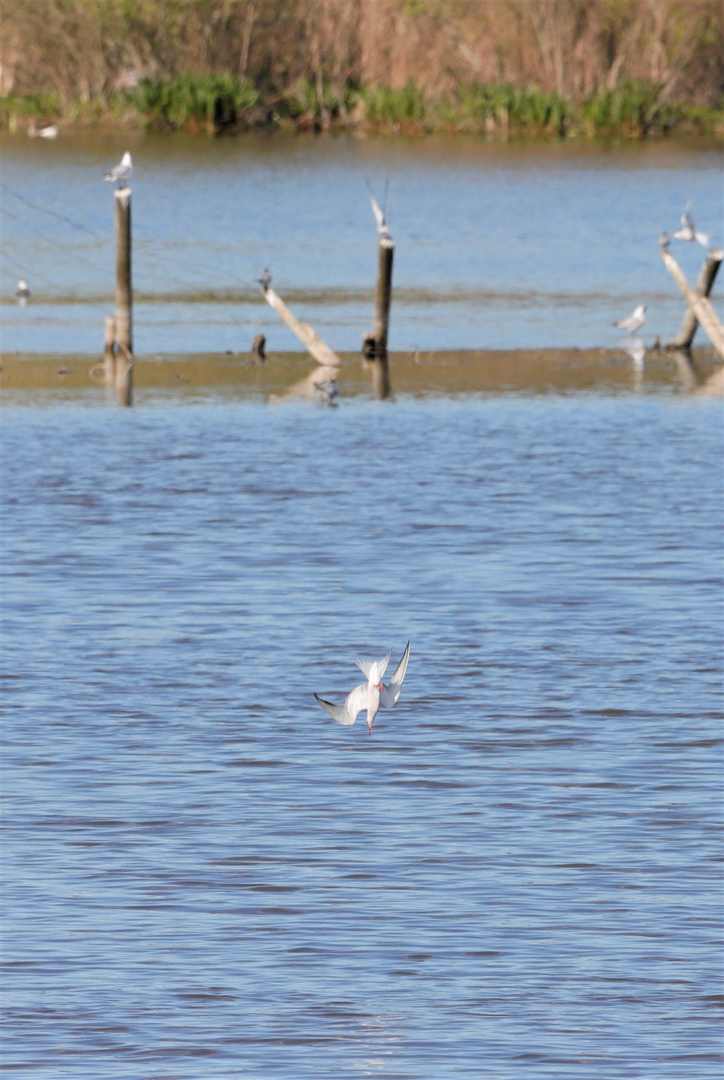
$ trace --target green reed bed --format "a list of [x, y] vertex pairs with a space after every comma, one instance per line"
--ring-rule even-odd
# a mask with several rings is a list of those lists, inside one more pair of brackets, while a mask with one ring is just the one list
[[163, 130], [199, 131], [213, 134], [262, 127], [322, 130], [352, 128], [370, 133], [417, 134], [434, 132], [561, 137], [568, 136], [611, 136], [638, 137], [671, 133], [724, 134], [724, 101], [717, 107], [662, 101], [662, 86], [631, 80], [610, 89], [597, 90], [579, 102], [531, 85], [525, 87], [496, 83], [460, 87], [453, 98], [432, 98], [412, 81], [397, 90], [383, 83], [373, 87], [301, 79], [283, 90], [223, 72], [215, 74], [187, 74], [164, 80], [144, 79], [134, 88], [84, 102], [63, 103], [57, 94], [0, 97], [0, 126], [15, 131], [32, 120], [86, 123], [102, 120], [130, 124], [144, 124]]

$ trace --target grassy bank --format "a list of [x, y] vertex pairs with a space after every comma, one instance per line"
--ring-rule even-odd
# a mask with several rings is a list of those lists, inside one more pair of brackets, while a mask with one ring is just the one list
[[86, 124], [103, 121], [123, 125], [147, 126], [166, 131], [182, 130], [219, 134], [259, 128], [310, 130], [352, 129], [362, 133], [419, 134], [436, 132], [496, 135], [643, 137], [671, 133], [724, 134], [724, 101], [718, 106], [666, 102], [662, 86], [630, 81], [609, 90], [596, 90], [579, 102], [531, 85], [523, 88], [501, 83], [463, 86], [451, 97], [431, 97], [412, 81], [397, 91], [384, 83], [369, 89], [352, 84], [339, 88], [300, 80], [282, 93], [224, 73], [213, 75], [188, 74], [165, 80], [144, 79], [135, 87], [88, 100], [64, 102], [58, 93], [0, 97], [0, 125], [14, 132], [34, 123]]

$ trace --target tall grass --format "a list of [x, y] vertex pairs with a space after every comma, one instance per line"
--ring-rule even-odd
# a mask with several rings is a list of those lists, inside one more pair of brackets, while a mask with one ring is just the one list
[[252, 113], [260, 98], [259, 91], [249, 79], [237, 79], [225, 72], [215, 74], [189, 74], [164, 81], [148, 79], [142, 80], [138, 87], [128, 92], [127, 99], [142, 114], [153, 122], [171, 129], [184, 128], [193, 130], [200, 128], [210, 133], [241, 125], [252, 117]]
[[659, 85], [647, 85], [639, 81], [628, 81], [612, 89], [596, 91], [587, 97], [580, 107], [581, 124], [589, 134], [602, 134], [619, 133], [641, 135], [664, 130], [676, 125], [677, 109], [661, 100], [663, 87]]

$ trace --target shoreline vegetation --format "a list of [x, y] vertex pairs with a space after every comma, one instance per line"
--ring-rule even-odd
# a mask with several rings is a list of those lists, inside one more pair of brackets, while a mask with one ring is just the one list
[[431, 99], [412, 81], [398, 91], [384, 83], [372, 88], [348, 86], [337, 89], [324, 82], [321, 90], [304, 80], [285, 92], [266, 92], [248, 79], [239, 80], [225, 73], [217, 75], [185, 75], [166, 80], [141, 79], [137, 87], [86, 101], [63, 102], [57, 93], [0, 97], [0, 128], [13, 132], [59, 122], [64, 126], [108, 125], [218, 135], [230, 135], [251, 130], [308, 131], [340, 131], [382, 135], [465, 134], [493, 136], [610, 137], [639, 138], [672, 134], [724, 135], [724, 107], [663, 102], [661, 86], [638, 82], [622, 83], [613, 90], [596, 91], [579, 103], [535, 86], [517, 87], [505, 83], [461, 87], [453, 98]]
[[260, 129], [396, 134], [456, 133], [564, 137], [724, 134], [724, 11], [719, 0], [461, 0], [39, 0], [4, 0], [3, 35], [0, 45], [0, 129], [34, 132], [44, 125], [111, 124], [218, 134]]

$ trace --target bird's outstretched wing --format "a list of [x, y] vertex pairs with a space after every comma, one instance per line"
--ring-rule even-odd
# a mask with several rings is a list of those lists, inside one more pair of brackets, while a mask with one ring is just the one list
[[381, 235], [389, 235], [389, 229], [385, 217], [385, 213], [378, 203], [373, 190], [369, 182], [367, 181], [367, 186], [370, 197], [372, 210], [376, 221], [378, 233]]
[[393, 675], [386, 688], [381, 692], [380, 701], [381, 706], [388, 709], [393, 707], [399, 698], [401, 689], [405, 676], [408, 664], [410, 653], [410, 642], [408, 641], [406, 648], [400, 661]]
[[368, 680], [373, 682], [373, 684], [380, 682], [387, 668], [391, 655], [391, 650], [386, 656], [376, 661], [365, 661], [357, 659], [355, 663], [359, 668]]
[[359, 684], [347, 697], [343, 705], [338, 706], [323, 699], [315, 693], [315, 698], [326, 712], [338, 723], [344, 726], [349, 726], [355, 723], [358, 713], [368, 707], [368, 684]]

